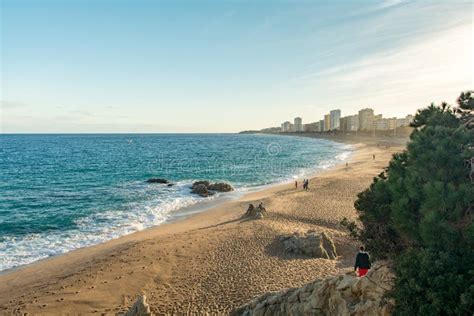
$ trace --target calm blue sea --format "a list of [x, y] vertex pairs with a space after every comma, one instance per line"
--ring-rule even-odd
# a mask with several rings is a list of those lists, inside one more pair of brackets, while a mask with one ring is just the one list
[[[234, 195], [266, 185], [303, 177], [320, 169], [326, 168], [347, 158], [351, 147], [329, 141], [306, 138], [264, 135], [212, 134], [110, 134], [70, 135], [0, 135], [0, 271], [82, 247], [92, 245], [162, 223], [172, 218], [184, 207], [198, 204], [206, 200], [223, 198], [220, 194], [206, 199], [190, 194], [189, 186], [194, 180], [228, 181], [236, 188], [236, 192], [225, 194]], [[172, 187], [144, 182], [151, 177], [166, 178], [176, 184]]]

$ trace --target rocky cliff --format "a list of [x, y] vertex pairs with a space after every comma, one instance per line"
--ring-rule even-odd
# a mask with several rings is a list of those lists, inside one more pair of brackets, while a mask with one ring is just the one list
[[393, 300], [384, 297], [392, 287], [394, 276], [387, 263], [375, 265], [365, 277], [359, 278], [352, 273], [329, 278], [312, 282], [300, 288], [289, 289], [278, 292], [268, 293], [254, 299], [249, 303], [234, 310], [231, 315], [255, 316], [276, 315], [383, 315], [391, 315], [393, 307]]

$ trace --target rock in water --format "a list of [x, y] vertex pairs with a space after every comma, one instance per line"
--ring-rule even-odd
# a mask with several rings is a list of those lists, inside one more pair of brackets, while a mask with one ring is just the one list
[[221, 192], [228, 192], [233, 191], [233, 187], [230, 184], [221, 182], [222, 183], [216, 183], [208, 185], [208, 189], [211, 190]]
[[197, 181], [193, 183], [192, 187], [194, 187], [202, 184], [206, 186], [206, 188], [209, 187], [210, 183], [209, 181]]
[[391, 315], [394, 307], [394, 300], [383, 297], [391, 290], [393, 285], [394, 275], [386, 262], [374, 266], [365, 277], [360, 278], [353, 275], [341, 275], [311, 282], [300, 288], [287, 289], [279, 292], [273, 292], [267, 293], [232, 311], [231, 315], [249, 316], [254, 315], [273, 315], [277, 316], [290, 315], [325, 315], [330, 316], [334, 315], [351, 316], [373, 315], [386, 316]]
[[284, 235], [279, 237], [280, 241], [282, 242], [285, 249], [288, 252], [299, 254], [303, 254], [308, 255], [313, 257], [329, 259], [335, 259], [337, 255], [336, 249], [334, 243], [327, 234], [323, 233], [319, 234], [314, 231], [309, 231], [305, 234], [295, 233], [291, 235]]
[[195, 186], [194, 185], [191, 192], [199, 195], [203, 197], [208, 197], [208, 196], [213, 194], [214, 193], [210, 192], [204, 184], [199, 184]]
[[145, 181], [148, 183], [154, 183], [167, 184], [168, 182], [168, 180], [160, 178], [151, 178]]
[[226, 183], [214, 183], [212, 184], [208, 181], [197, 181], [195, 182], [194, 182], [191, 188], [192, 189], [191, 193], [195, 193], [200, 195], [201, 196], [206, 197], [215, 193], [216, 192], [228, 192], [233, 190], [233, 188], [230, 184]]
[[153, 315], [151, 312], [150, 307], [146, 301], [146, 296], [144, 295], [140, 295], [133, 305], [124, 315], [125, 316], [149, 316]]

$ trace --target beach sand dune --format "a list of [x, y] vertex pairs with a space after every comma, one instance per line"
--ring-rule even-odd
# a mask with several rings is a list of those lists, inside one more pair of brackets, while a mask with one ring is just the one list
[[[353, 206], [357, 193], [367, 188], [373, 177], [380, 173], [387, 164], [393, 153], [402, 150], [402, 146], [383, 148], [371, 145], [357, 144], [348, 166], [342, 165], [320, 173], [311, 179], [309, 191], [295, 190], [293, 184], [281, 185], [259, 192], [250, 194], [237, 201], [229, 202], [207, 211], [177, 222], [156, 227], [89, 248], [81, 249], [9, 272], [0, 276], [0, 312], [37, 314], [82, 313], [114, 314], [125, 311], [131, 306], [139, 293], [145, 293], [153, 312], [158, 314], [227, 313], [234, 308], [265, 292], [300, 286], [308, 282], [350, 270], [357, 245], [339, 224], [343, 217], [355, 219], [356, 214]], [[298, 231], [303, 232], [311, 229], [327, 233], [335, 242], [339, 256], [337, 260], [310, 258], [286, 253], [278, 240], [278, 236]], [[268, 212], [262, 220], [250, 220], [241, 217], [250, 203], [258, 204], [263, 201]]]

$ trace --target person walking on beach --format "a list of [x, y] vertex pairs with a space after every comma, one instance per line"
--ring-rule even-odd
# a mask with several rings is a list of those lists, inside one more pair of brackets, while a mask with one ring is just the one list
[[355, 265], [354, 266], [354, 271], [358, 271], [358, 276], [361, 277], [366, 275], [371, 266], [369, 254], [365, 251], [363, 246], [361, 246], [359, 251], [356, 257]]
[[373, 160], [375, 160], [375, 154], [373, 154]]
[[298, 187], [298, 183], [296, 179], [295, 181], [295, 189], [299, 188]]
[[309, 188], [309, 179], [305, 179], [304, 186], [305, 191], [307, 191]]

